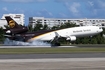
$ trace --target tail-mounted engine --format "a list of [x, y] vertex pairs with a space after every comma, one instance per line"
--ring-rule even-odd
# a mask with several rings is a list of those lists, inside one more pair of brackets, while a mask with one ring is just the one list
[[28, 31], [27, 27], [22, 27], [20, 28], [15, 28], [6, 30], [5, 33], [7, 35], [20, 34], [24, 33]]

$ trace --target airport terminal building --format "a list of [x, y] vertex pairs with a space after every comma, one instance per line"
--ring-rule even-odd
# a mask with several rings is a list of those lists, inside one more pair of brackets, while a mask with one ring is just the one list
[[3, 27], [5, 29], [4, 25], [7, 25], [7, 21], [5, 20], [5, 16], [10, 16], [19, 24], [24, 25], [24, 14], [3, 14], [2, 18], [0, 20], [0, 27]]
[[39, 22], [44, 25], [45, 24], [46, 24], [50, 27], [63, 24], [67, 22], [72, 22], [76, 24], [76, 25], [85, 26], [92, 26], [90, 25], [97, 26], [105, 26], [105, 19], [65, 19], [55, 18], [51, 18], [37, 17], [29, 17], [29, 24], [32, 24], [33, 25], [37, 23], [38, 22]]

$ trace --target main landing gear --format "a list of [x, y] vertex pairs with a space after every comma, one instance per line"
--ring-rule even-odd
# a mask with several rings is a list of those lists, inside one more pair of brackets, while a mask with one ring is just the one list
[[56, 43], [51, 43], [51, 46], [54, 47], [60, 46], [62, 45], [58, 42], [54, 42]]

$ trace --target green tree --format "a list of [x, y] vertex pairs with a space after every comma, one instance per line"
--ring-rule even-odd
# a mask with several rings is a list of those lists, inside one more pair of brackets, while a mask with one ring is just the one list
[[43, 26], [43, 30], [48, 30], [49, 28], [47, 24], [44, 24]]
[[1, 44], [4, 40], [4, 33], [3, 28], [0, 28], [0, 42]]
[[8, 29], [9, 29], [9, 26], [8, 25], [4, 25], [5, 28]]
[[59, 26], [54, 26], [50, 29], [55, 30], [59, 29]]
[[95, 38], [91, 38], [91, 42], [89, 43], [93, 44], [97, 44], [97, 39]]
[[33, 28], [31, 23], [29, 26], [28, 24], [28, 31], [31, 32], [33, 31]]
[[82, 44], [89, 44], [90, 42], [90, 37], [83, 37], [82, 42]]
[[42, 30], [43, 29], [43, 25], [40, 23], [36, 23], [33, 30], [35, 31]]
[[59, 26], [59, 29], [68, 28], [72, 27], [76, 27], [77, 25], [75, 23], [69, 22], [67, 22]]

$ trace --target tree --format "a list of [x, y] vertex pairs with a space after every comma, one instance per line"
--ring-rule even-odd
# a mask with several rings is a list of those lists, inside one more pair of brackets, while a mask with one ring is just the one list
[[5, 28], [8, 29], [9, 29], [9, 26], [8, 25], [4, 25]]
[[50, 29], [55, 30], [59, 29], [59, 27], [58, 26], [54, 26]]
[[40, 23], [36, 23], [33, 30], [35, 31], [42, 30], [43, 29], [43, 25]]
[[33, 31], [33, 28], [31, 23], [29, 26], [28, 24], [28, 31], [31, 32]]
[[93, 44], [97, 44], [97, 39], [95, 38], [91, 38], [91, 39], [90, 43]]
[[43, 26], [43, 30], [48, 30], [49, 28], [47, 24], [44, 24]]
[[0, 29], [0, 43], [4, 41], [4, 32], [2, 26]]
[[75, 27], [78, 26], [74, 23], [70, 22], [67, 22], [63, 24], [60, 26], [60, 29], [65, 28]]

